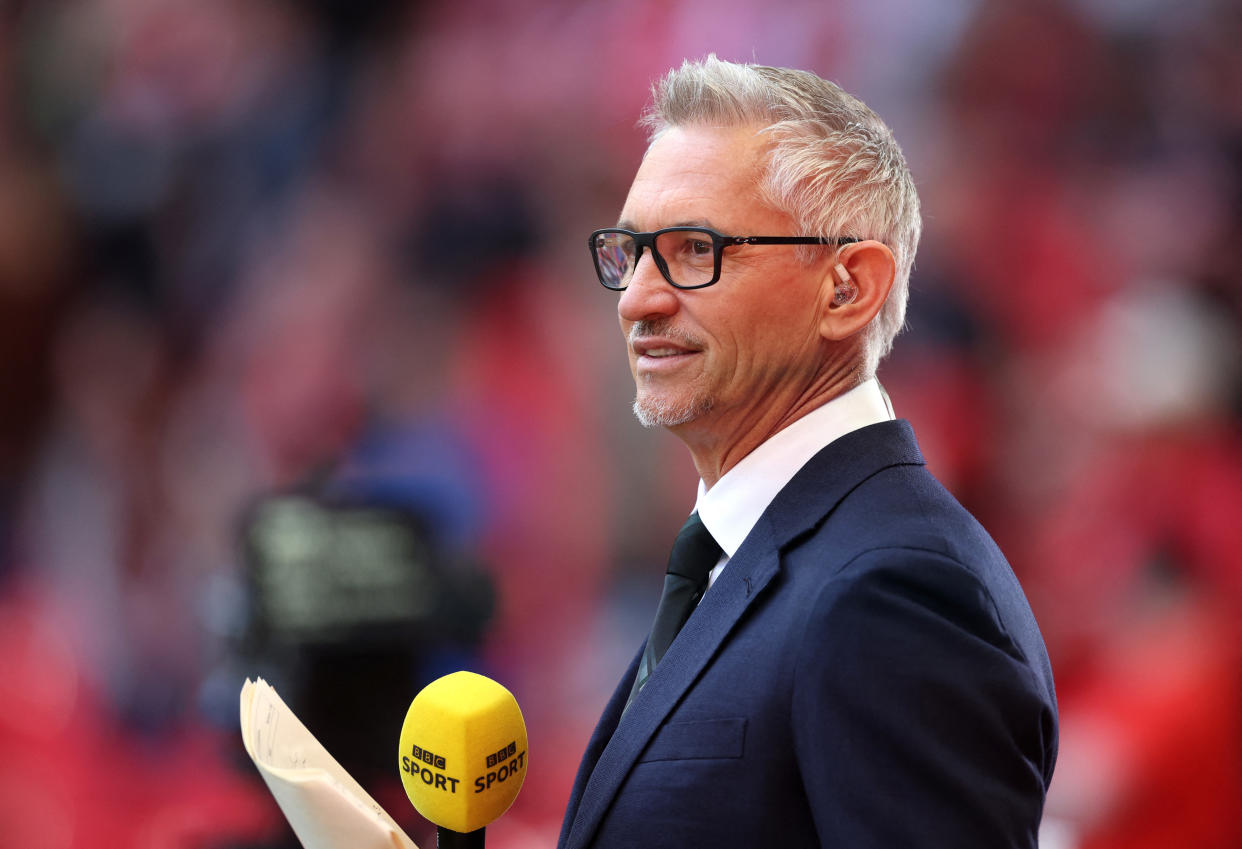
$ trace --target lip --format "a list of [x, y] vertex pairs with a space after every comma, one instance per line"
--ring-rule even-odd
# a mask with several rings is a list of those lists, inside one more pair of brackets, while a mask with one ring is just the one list
[[666, 337], [641, 337], [631, 341], [631, 349], [635, 357], [636, 366], [645, 371], [665, 370], [677, 367], [693, 357], [702, 353], [701, 349], [689, 346]]

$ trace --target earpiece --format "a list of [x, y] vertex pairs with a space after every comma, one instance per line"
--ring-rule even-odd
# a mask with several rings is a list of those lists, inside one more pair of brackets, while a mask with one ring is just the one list
[[840, 282], [834, 289], [834, 295], [833, 300], [835, 305], [842, 306], [854, 301], [858, 293], [857, 289], [847, 269], [840, 262], [833, 267]]

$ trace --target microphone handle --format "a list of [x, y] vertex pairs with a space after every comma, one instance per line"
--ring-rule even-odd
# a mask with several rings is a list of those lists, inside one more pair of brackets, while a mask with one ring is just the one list
[[457, 832], [441, 826], [437, 826], [437, 849], [484, 849], [484, 839], [485, 827], [467, 833]]

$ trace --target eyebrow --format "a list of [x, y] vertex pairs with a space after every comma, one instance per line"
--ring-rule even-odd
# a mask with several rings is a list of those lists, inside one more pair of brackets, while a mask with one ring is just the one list
[[[691, 227], [717, 230], [708, 219], [694, 219], [692, 220], [684, 220], [668, 226], [675, 227]], [[624, 229], [638, 232], [632, 222], [626, 219], [618, 220], [616, 227], [620, 229]]]

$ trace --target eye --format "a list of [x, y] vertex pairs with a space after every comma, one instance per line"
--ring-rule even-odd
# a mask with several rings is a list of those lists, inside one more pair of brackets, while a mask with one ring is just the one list
[[695, 256], [711, 256], [713, 252], [713, 242], [695, 238], [692, 238], [687, 241], [687, 246], [690, 253]]

